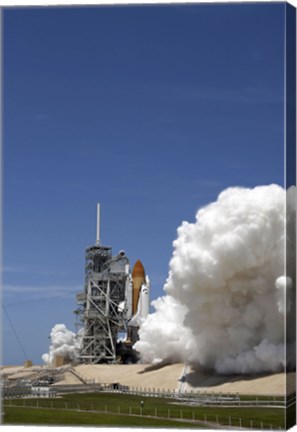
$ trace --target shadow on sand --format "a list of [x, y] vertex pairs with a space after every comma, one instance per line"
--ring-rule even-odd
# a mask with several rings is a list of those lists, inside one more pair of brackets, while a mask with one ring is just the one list
[[205, 387], [211, 387], [220, 385], [228, 383], [234, 383], [238, 381], [251, 381], [255, 379], [271, 375], [271, 373], [248, 374], [242, 375], [222, 375], [217, 373], [212, 370], [205, 369], [200, 366], [193, 366], [189, 372], [185, 376], [184, 381], [194, 388]]
[[171, 364], [168, 360], [163, 360], [165, 361], [159, 362], [159, 363], [146, 366], [143, 370], [139, 371], [138, 374], [144, 374], [144, 373], [153, 371], [158, 370]]

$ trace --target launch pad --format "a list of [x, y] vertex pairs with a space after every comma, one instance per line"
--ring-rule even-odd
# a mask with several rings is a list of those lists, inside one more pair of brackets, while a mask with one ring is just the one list
[[[132, 347], [138, 338], [138, 331], [140, 320], [149, 314], [149, 296], [150, 284], [140, 260], [137, 261], [131, 275], [129, 260], [122, 249], [116, 256], [112, 256], [112, 248], [100, 245], [100, 207], [98, 203], [97, 210], [97, 235], [96, 244], [87, 248], [85, 254], [85, 280], [84, 291], [77, 294], [76, 298], [78, 305], [77, 313], [80, 325], [81, 345], [79, 355], [79, 362], [93, 364], [102, 363], [131, 362], [135, 361], [137, 356]], [[121, 334], [121, 340], [118, 339]]]

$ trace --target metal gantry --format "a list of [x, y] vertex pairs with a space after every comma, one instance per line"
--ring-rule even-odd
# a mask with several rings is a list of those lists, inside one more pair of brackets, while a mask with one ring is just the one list
[[76, 311], [82, 325], [81, 336], [81, 345], [79, 359], [81, 362], [94, 364], [104, 362], [109, 362], [111, 363], [116, 361], [116, 345], [119, 332], [126, 331], [126, 300], [127, 286], [131, 284], [129, 272], [129, 261], [123, 250], [113, 258], [111, 247], [101, 246], [98, 241], [95, 245], [86, 249], [85, 264], [85, 284], [84, 291], [76, 295], [76, 298], [80, 308]]

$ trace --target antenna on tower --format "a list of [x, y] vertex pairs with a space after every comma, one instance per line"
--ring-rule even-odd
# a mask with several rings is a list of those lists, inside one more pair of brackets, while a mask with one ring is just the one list
[[100, 245], [100, 203], [97, 203], [97, 225], [96, 240], [96, 244], [97, 246]]

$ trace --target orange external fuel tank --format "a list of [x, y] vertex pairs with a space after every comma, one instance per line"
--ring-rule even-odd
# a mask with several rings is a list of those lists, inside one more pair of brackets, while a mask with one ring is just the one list
[[136, 314], [138, 304], [141, 287], [145, 282], [145, 271], [142, 262], [138, 259], [134, 266], [132, 272], [132, 282], [133, 286], [132, 301], [132, 314]]

